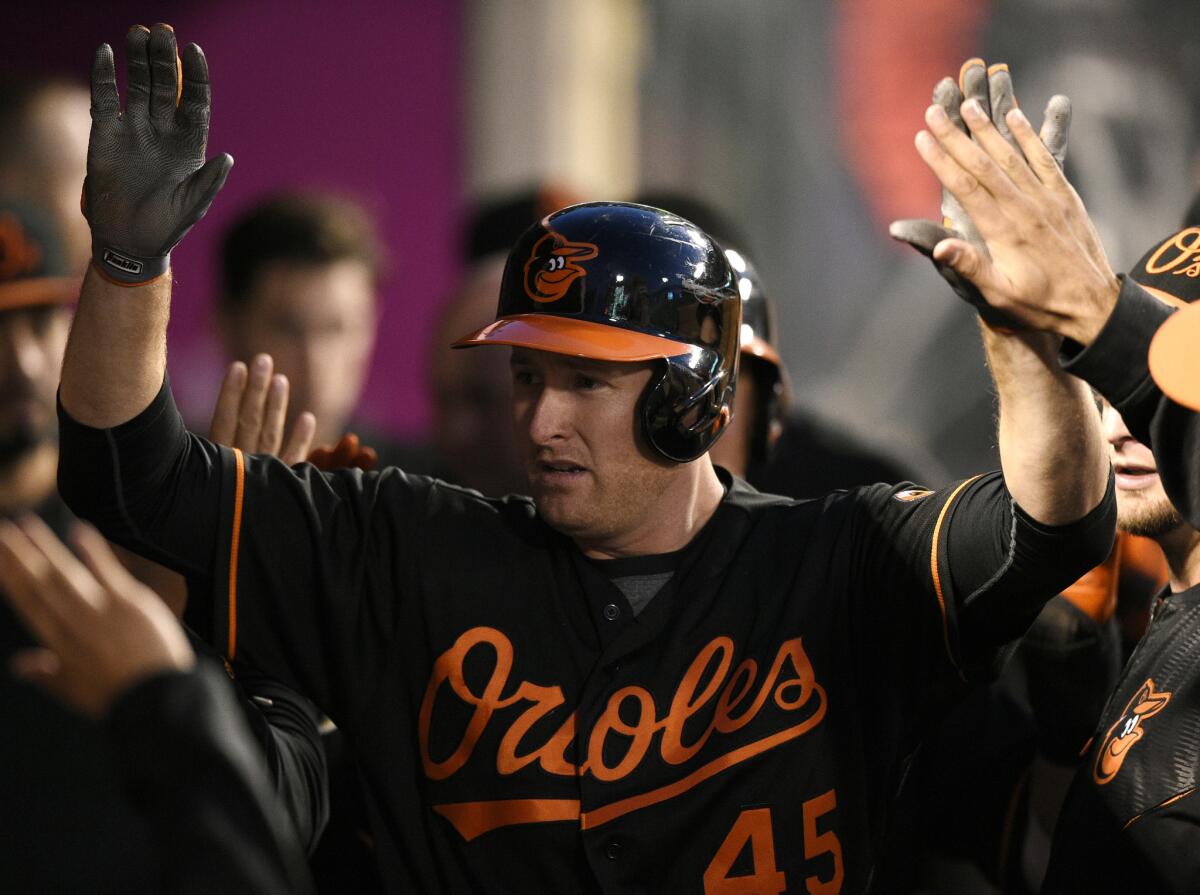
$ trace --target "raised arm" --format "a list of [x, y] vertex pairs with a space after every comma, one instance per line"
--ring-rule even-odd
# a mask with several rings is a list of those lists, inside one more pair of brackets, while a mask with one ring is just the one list
[[[1063, 372], [1056, 359], [1060, 340], [1056, 335], [1011, 328], [1021, 324], [989, 294], [1003, 287], [1011, 290], [1040, 288], [1021, 253], [1024, 246], [1035, 242], [1041, 251], [1068, 251], [1060, 242], [1090, 240], [1086, 250], [1094, 256], [1099, 246], [1090, 229], [1060, 231], [1054, 218], [1040, 221], [1026, 229], [992, 209], [981, 197], [1000, 196], [1012, 203], [1032, 204], [1024, 194], [1044, 194], [1048, 188], [1031, 172], [1043, 169], [1060, 180], [1059, 165], [1065, 146], [1069, 107], [1061, 96], [1051, 101], [1042, 140], [1027, 123], [1009, 131], [1004, 114], [1015, 106], [1007, 67], [994, 65], [989, 73], [978, 59], [964, 65], [960, 92], [951, 80], [940, 83], [925, 117], [930, 130], [919, 133], [916, 147], [948, 192], [942, 207], [950, 229], [931, 224], [914, 234], [913, 221], [894, 224], [892, 234], [928, 253], [957, 291], [981, 311], [984, 347], [999, 399], [999, 447], [1007, 489], [1024, 511], [1039, 522], [1056, 526], [1079, 519], [1099, 504], [1107, 487], [1108, 467], [1097, 414], [1085, 383]], [[966, 261], [968, 257], [1007, 275], [980, 280]], [[1098, 287], [1117, 282], [1111, 271], [1093, 264], [1091, 272]], [[1008, 238], [1017, 248], [997, 239], [998, 233]]]
[[163, 382], [171, 287], [169, 254], [189, 228], [204, 215], [232, 166], [232, 157], [222, 154], [205, 163], [210, 100], [207, 65], [200, 47], [188, 44], [179, 60], [173, 29], [160, 23], [149, 30], [137, 25], [127, 34], [128, 88], [125, 111], [121, 111], [111, 47], [106, 44], [97, 49], [92, 68], [92, 122], [83, 205], [93, 236], [93, 263], [85, 280], [64, 361], [60, 393], [63, 408], [77, 421], [100, 429], [129, 421], [150, 404]]

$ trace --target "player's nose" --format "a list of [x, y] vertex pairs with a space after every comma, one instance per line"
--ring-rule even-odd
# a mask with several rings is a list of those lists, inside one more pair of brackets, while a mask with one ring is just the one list
[[1102, 427], [1107, 442], [1115, 448], [1134, 440], [1121, 415], [1111, 406], [1106, 405], [1102, 412]]
[[568, 391], [545, 386], [539, 393], [528, 419], [528, 428], [530, 440], [536, 445], [544, 445], [567, 439], [573, 430], [574, 401]]

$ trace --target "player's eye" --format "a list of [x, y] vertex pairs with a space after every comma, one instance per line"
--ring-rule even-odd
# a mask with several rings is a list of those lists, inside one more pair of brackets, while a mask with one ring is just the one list
[[577, 374], [575, 380], [575, 385], [577, 389], [587, 391], [595, 390], [604, 384], [599, 380], [583, 374]]
[[533, 370], [526, 368], [514, 367], [512, 370], [513, 385], [529, 387], [537, 383], [537, 375]]

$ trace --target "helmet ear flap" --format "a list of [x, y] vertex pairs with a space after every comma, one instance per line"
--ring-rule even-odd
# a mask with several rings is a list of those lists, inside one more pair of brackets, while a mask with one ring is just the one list
[[639, 414], [643, 434], [652, 449], [668, 460], [683, 463], [695, 460], [709, 450], [728, 426], [733, 414], [734, 381], [724, 372], [716, 371], [708, 375], [701, 375], [685, 363], [666, 358], [661, 374], [652, 378], [641, 401]]

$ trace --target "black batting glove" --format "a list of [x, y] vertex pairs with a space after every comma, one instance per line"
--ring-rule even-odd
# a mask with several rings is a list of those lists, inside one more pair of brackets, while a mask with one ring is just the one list
[[[996, 329], [1013, 330], [1024, 328], [1006, 314], [990, 306], [976, 287], [947, 265], [933, 259], [933, 249], [944, 239], [961, 238], [973, 245], [986, 257], [990, 256], [973, 223], [955, 198], [943, 187], [941, 206], [943, 221], [941, 225], [929, 220], [910, 219], [893, 222], [888, 230], [892, 237], [908, 244], [932, 261], [938, 272], [959, 297], [974, 307], [985, 323]], [[1017, 151], [1021, 152], [1006, 123], [1005, 116], [1016, 104], [1011, 76], [1006, 65], [1000, 64], [987, 69], [981, 59], [972, 59], [963, 65], [958, 84], [948, 76], [936, 85], [932, 99], [964, 133], [971, 134], [961, 118], [960, 107], [966, 100], [975, 99], [990, 116], [996, 128]], [[1071, 118], [1071, 102], [1066, 96], [1056, 95], [1047, 103], [1041, 135], [1044, 143], [1061, 168], [1065, 159]]]
[[95, 53], [91, 77], [92, 121], [82, 205], [92, 233], [94, 266], [107, 278], [122, 285], [139, 285], [167, 273], [171, 250], [206, 212], [233, 164], [232, 156], [222, 153], [205, 163], [210, 107], [210, 92], [206, 60], [200, 48], [190, 43], [178, 57], [175, 34], [169, 25], [157, 24], [151, 30], [137, 25], [127, 33], [128, 87], [125, 112], [121, 112], [112, 49], [105, 43]]

